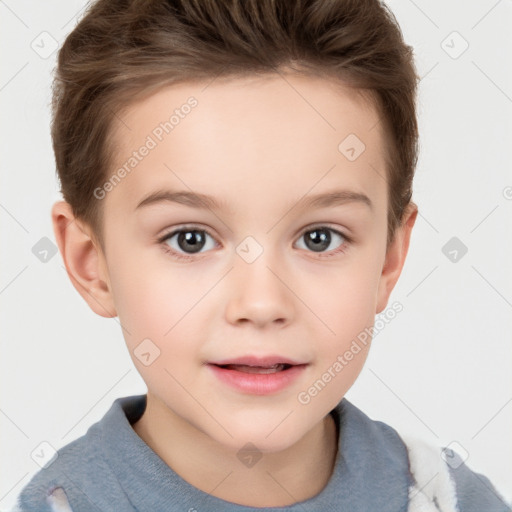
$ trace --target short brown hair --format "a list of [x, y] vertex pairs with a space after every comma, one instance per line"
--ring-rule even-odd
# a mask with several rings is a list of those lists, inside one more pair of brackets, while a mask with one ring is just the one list
[[103, 248], [101, 203], [93, 191], [107, 180], [115, 156], [114, 125], [116, 114], [136, 99], [147, 96], [163, 86], [218, 77], [236, 77], [273, 73], [286, 67], [311, 76], [324, 76], [368, 93], [379, 115], [386, 141], [386, 176], [388, 196], [388, 245], [412, 198], [412, 182], [418, 156], [418, 130], [416, 116], [416, 92], [419, 81], [414, 64], [412, 47], [405, 44], [396, 17], [382, 1], [374, 0], [97, 0], [88, 6], [82, 18], [60, 48], [53, 88], [52, 119], [52, 140], [63, 197], [71, 206], [75, 217], [87, 223]]

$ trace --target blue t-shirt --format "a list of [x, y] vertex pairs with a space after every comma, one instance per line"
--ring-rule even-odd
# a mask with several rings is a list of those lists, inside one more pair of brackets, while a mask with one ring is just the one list
[[[189, 484], [176, 473], [137, 435], [132, 426], [142, 415], [146, 407], [146, 394], [116, 399], [108, 412], [81, 437], [61, 448], [56, 459], [48, 466], [35, 474], [19, 495], [16, 510], [26, 512], [53, 512], [70, 509], [51, 504], [62, 490], [52, 493], [57, 488], [62, 488], [73, 512], [107, 511], [124, 512], [139, 511], [164, 512], [237, 512], [263, 509], [234, 504], [208, 494]], [[344, 398], [332, 412], [336, 424], [338, 435], [338, 450], [333, 473], [325, 488], [312, 498], [284, 507], [268, 507], [264, 509], [279, 512], [302, 512], [336, 510], [351, 511], [407, 512], [409, 500], [408, 493], [413, 482], [406, 445], [394, 429], [384, 423], [372, 420]], [[450, 471], [456, 486], [459, 512], [503, 512], [512, 510], [501, 498], [487, 478], [472, 471], [463, 464]]]

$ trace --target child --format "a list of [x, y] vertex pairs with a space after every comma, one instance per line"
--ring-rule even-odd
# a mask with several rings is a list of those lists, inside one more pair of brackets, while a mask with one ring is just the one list
[[82, 437], [66, 445], [23, 489], [16, 504], [19, 511], [239, 511], [270, 507], [274, 510], [457, 511], [504, 511], [510, 509], [488, 480], [465, 466], [458, 456], [424, 444], [403, 439], [391, 426], [372, 420], [343, 397], [362, 370], [371, 342], [368, 336], [376, 314], [384, 311], [403, 267], [418, 209], [411, 199], [418, 140], [415, 101], [418, 80], [411, 53], [390, 10], [376, 0], [173, 0], [99, 0], [93, 4], [60, 49], [54, 96], [53, 143], [64, 200], [53, 205], [52, 216], [56, 238], [71, 281], [96, 314], [118, 318], [132, 359], [148, 388], [147, 394], [116, 399], [107, 414]]

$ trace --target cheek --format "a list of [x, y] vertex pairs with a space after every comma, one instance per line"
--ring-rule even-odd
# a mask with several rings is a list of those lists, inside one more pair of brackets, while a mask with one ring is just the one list
[[[181, 273], [175, 269], [164, 268], [159, 261], [144, 262], [142, 258], [133, 257], [118, 258], [118, 264], [112, 266], [111, 283], [117, 311], [126, 343], [133, 361], [145, 380], [149, 374], [159, 375], [164, 368], [172, 369], [185, 360], [192, 360], [195, 348], [193, 342], [199, 338], [192, 330], [200, 324], [197, 318], [199, 308], [195, 307], [204, 293], [199, 293], [202, 289], [200, 283], [192, 283]], [[148, 351], [152, 356], [159, 355], [150, 366], [145, 366], [137, 356]]]
[[164, 255], [159, 254], [156, 248], [149, 251], [143, 248], [139, 254], [133, 250], [122, 255], [122, 251], [112, 254], [110, 276], [115, 305], [121, 322], [130, 331], [136, 331], [140, 334], [147, 335], [151, 332], [155, 336], [160, 338], [184, 315], [186, 306], [195, 298], [196, 302], [198, 293], [193, 291], [198, 285], [186, 280], [182, 272], [178, 269], [165, 264]]
[[[374, 257], [361, 252], [356, 263], [350, 265], [336, 273], [331, 273], [329, 281], [309, 292], [310, 307], [326, 325], [318, 324], [324, 335], [316, 336], [317, 364], [310, 383], [313, 387], [311, 396], [305, 389], [306, 395], [320, 412], [323, 412], [322, 407], [334, 407], [356, 380], [365, 363], [371, 343], [371, 328], [374, 322], [376, 305], [375, 298], [375, 291], [378, 281], [377, 265]], [[313, 399], [315, 393], [321, 394], [323, 398]]]
[[345, 268], [340, 268], [340, 272], [332, 272], [325, 281], [304, 291], [307, 302], [313, 312], [326, 324], [325, 328], [326, 338], [330, 335], [333, 340], [337, 340], [342, 343], [372, 323], [374, 319], [376, 307], [376, 291], [378, 283], [378, 279], [376, 271], [362, 261], [357, 264], [349, 265]]
[[199, 284], [192, 285], [176, 272], [166, 272], [155, 265], [142, 266], [138, 263], [138, 271], [131, 272], [132, 266], [130, 260], [125, 260], [117, 269], [116, 277], [112, 280], [119, 319], [123, 327], [123, 335], [133, 363], [148, 387], [153, 390], [166, 389], [179, 393], [181, 389], [172, 378], [173, 375], [179, 382], [186, 382], [191, 365], [197, 360], [199, 365], [198, 347], [201, 323], [198, 316], [202, 313], [198, 303], [204, 292]]

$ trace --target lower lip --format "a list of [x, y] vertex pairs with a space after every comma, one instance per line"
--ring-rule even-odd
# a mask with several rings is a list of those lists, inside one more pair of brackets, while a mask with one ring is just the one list
[[276, 393], [291, 385], [302, 373], [305, 369], [307, 365], [296, 365], [279, 372], [263, 374], [249, 373], [229, 369], [225, 369], [209, 363], [208, 366], [221, 381], [240, 391], [251, 394], [260, 395], [266, 395]]

